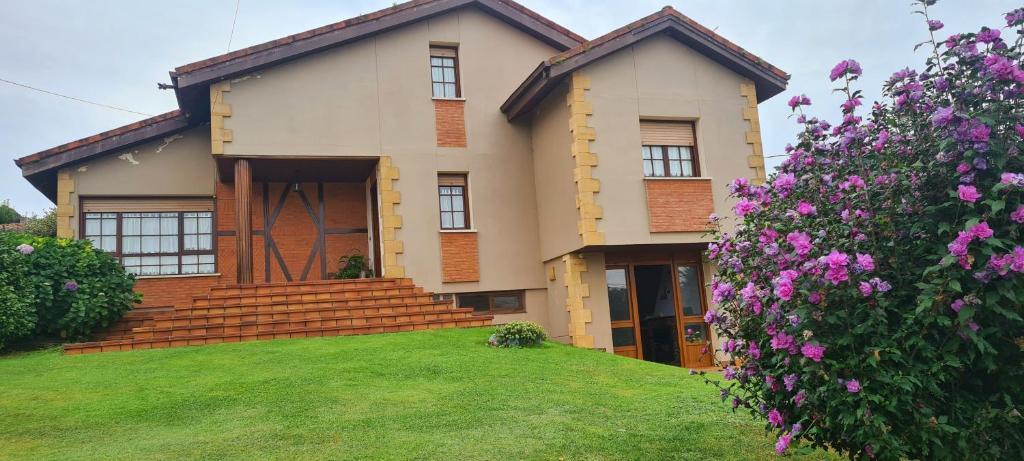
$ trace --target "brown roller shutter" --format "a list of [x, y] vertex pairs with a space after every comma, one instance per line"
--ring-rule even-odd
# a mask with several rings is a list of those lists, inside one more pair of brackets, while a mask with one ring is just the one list
[[437, 57], [448, 57], [453, 58], [457, 57], [457, 52], [456, 48], [452, 47], [430, 46], [430, 56]]
[[695, 139], [694, 124], [690, 122], [656, 121], [645, 121], [641, 120], [640, 127], [642, 145], [675, 146], [695, 146]]
[[466, 186], [466, 175], [458, 174], [438, 174], [438, 182], [439, 186]]
[[123, 198], [82, 198], [82, 212], [159, 212], [182, 211], [214, 211], [213, 199], [207, 197], [165, 198], [136, 198], [127, 197]]

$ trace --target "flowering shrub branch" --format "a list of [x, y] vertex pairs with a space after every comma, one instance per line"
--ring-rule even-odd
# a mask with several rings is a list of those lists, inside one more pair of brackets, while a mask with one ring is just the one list
[[859, 114], [864, 96], [852, 86], [863, 71], [854, 59], [839, 62], [829, 76], [846, 97], [837, 126], [803, 114], [812, 101], [802, 94], [788, 101], [803, 129], [795, 146], [787, 146], [788, 158], [763, 187], [739, 178], [731, 185], [738, 222], [731, 230], [720, 220], [707, 256], [720, 268], [711, 288], [718, 310], [709, 311], [706, 320], [714, 325], [732, 362], [724, 368], [724, 381], [706, 379], [720, 388], [722, 398], [766, 421], [768, 429], [778, 435], [777, 452], [785, 453], [794, 445], [831, 448], [855, 457], [886, 459], [1009, 459], [1024, 453], [1024, 424], [1020, 408], [1024, 401], [1024, 327], [1021, 304], [1024, 299], [1024, 251], [1020, 231], [1024, 220], [1024, 72], [1021, 68], [1024, 8], [1006, 14], [1007, 30], [1017, 35], [1011, 44], [998, 29], [987, 28], [937, 41], [934, 35], [944, 24], [930, 17], [927, 9], [935, 0], [919, 1], [931, 39], [924, 43], [934, 48], [922, 72], [906, 69], [896, 72], [884, 85], [884, 102], [875, 102], [866, 116]]

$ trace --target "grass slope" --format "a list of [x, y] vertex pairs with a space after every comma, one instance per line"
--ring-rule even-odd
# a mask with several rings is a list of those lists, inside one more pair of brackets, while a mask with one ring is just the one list
[[490, 330], [468, 329], [351, 337], [272, 341], [65, 357], [55, 350], [0, 357], [0, 459], [396, 459], [762, 459], [774, 456], [771, 440], [746, 415], [733, 415], [716, 399], [716, 391], [680, 369], [554, 344], [527, 350], [494, 349], [483, 344]]

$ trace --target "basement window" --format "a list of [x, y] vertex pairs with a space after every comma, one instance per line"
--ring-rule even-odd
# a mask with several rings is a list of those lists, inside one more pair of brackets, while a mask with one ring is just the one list
[[488, 314], [502, 314], [521, 313], [525, 312], [524, 291], [503, 291], [501, 292], [490, 292], [462, 293], [456, 295], [458, 307], [465, 308], [472, 307], [475, 313]]
[[431, 76], [432, 86], [432, 94], [434, 98], [439, 98], [452, 99], [461, 97], [458, 63], [458, 55], [456, 47], [441, 46], [430, 46], [430, 53]]

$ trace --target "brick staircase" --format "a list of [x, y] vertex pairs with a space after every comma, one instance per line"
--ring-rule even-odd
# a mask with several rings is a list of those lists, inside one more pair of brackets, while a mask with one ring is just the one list
[[64, 345], [65, 354], [136, 350], [257, 340], [367, 334], [458, 327], [474, 327], [490, 325], [493, 315], [475, 315], [470, 308], [455, 308], [451, 301], [434, 301], [434, 295], [417, 286], [409, 279], [361, 279], [279, 283], [254, 285], [233, 285], [212, 287], [207, 295], [195, 296], [190, 306], [140, 308], [130, 312], [118, 323], [101, 333], [97, 341]]

